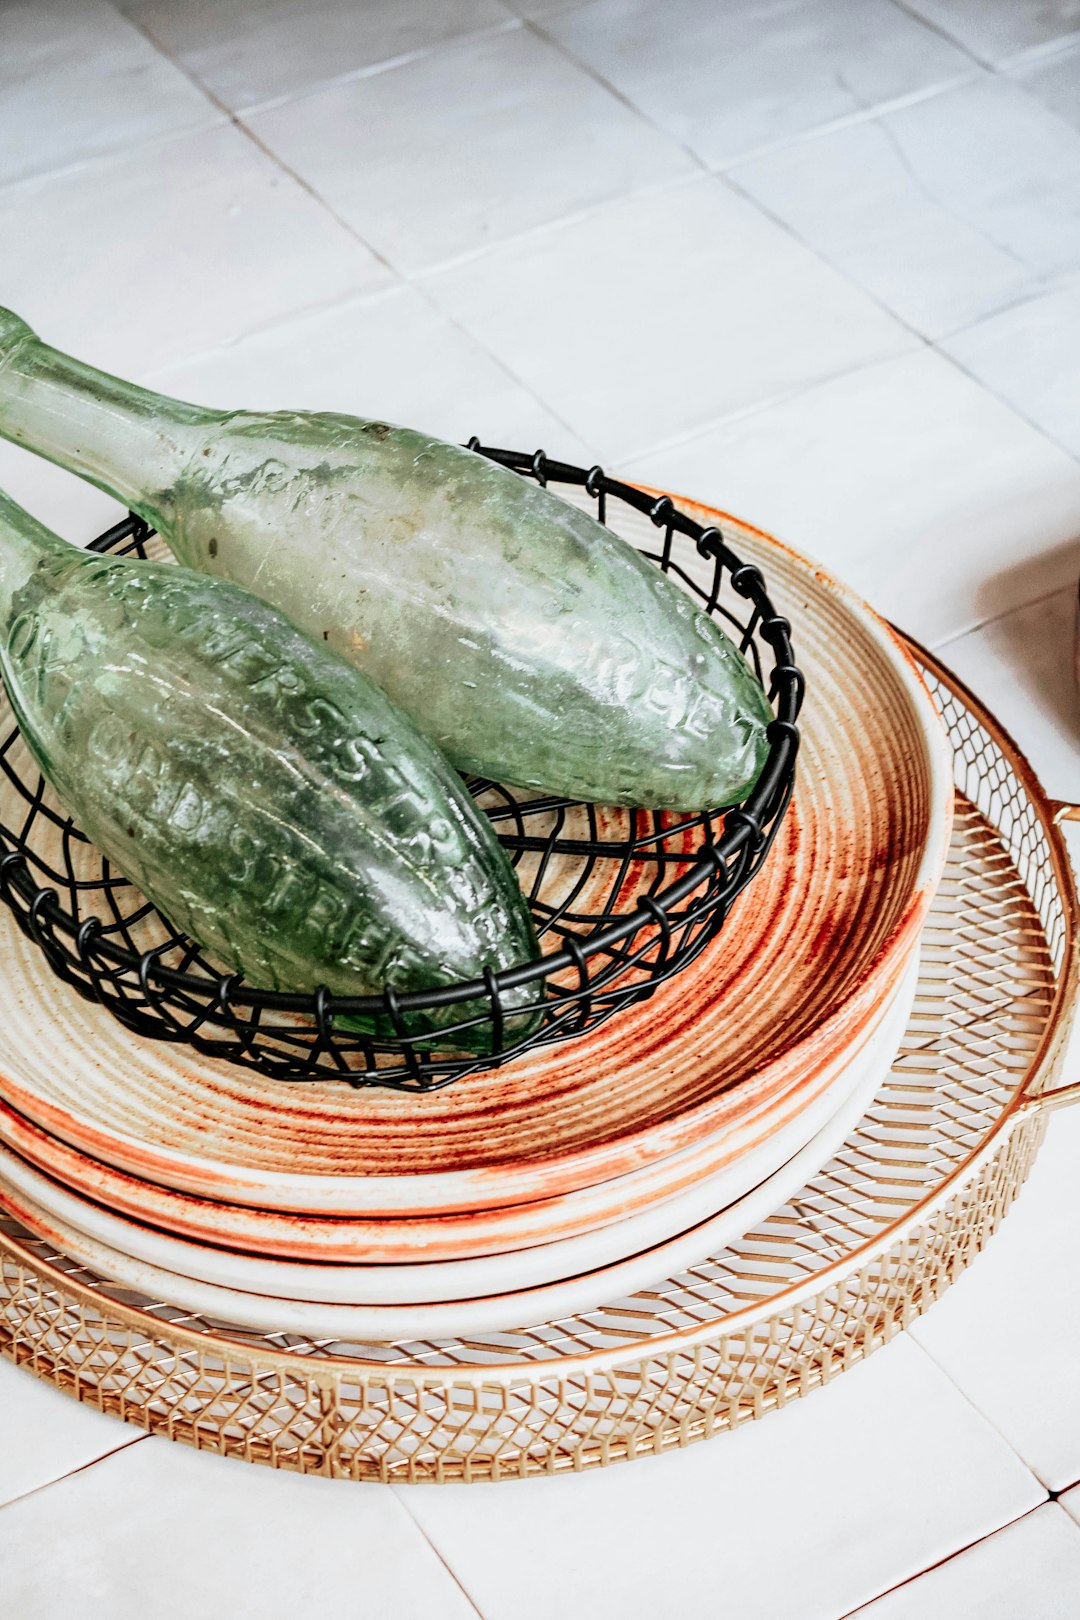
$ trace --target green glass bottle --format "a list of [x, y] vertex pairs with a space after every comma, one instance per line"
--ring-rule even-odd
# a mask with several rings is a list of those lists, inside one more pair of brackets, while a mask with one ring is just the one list
[[0, 310], [0, 434], [78, 473], [123, 501], [161, 532], [181, 562], [252, 589], [364, 670], [462, 770], [542, 791], [604, 803], [691, 810], [730, 804], [745, 795], [764, 766], [771, 713], [764, 693], [737, 649], [681, 589], [590, 515], [477, 454], [380, 421], [312, 413], [223, 413], [173, 401], [101, 373], [43, 344], [18, 317]]
[[[309, 992], [322, 986], [345, 996], [426, 990], [525, 963], [538, 955], [531, 919], [506, 855], [451, 767], [376, 686], [324, 644], [313, 644], [279, 612], [245, 590], [182, 567], [84, 552], [63, 541], [0, 494], [0, 670], [24, 736], [48, 781], [85, 835], [181, 930], [257, 988]], [[483, 1008], [470, 1005], [408, 1019], [408, 1032], [420, 1038]], [[490, 1049], [491, 1023], [455, 1042], [470, 1051]], [[360, 1026], [382, 1036], [394, 1033], [387, 1021]], [[510, 1017], [510, 1034], [521, 1034], [531, 1020]], [[522, 991], [506, 1007], [525, 1004]]]

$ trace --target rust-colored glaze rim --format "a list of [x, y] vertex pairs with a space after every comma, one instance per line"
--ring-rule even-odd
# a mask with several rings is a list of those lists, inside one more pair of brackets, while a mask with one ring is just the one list
[[[580, 1261], [582, 1247], [589, 1247], [589, 1266], [601, 1255], [627, 1253], [725, 1207], [776, 1170], [828, 1122], [873, 1064], [883, 1068], [891, 1056], [888, 1032], [906, 1019], [914, 986], [910, 965], [866, 1042], [827, 1075], [814, 1095], [800, 1090], [781, 1119], [774, 1110], [753, 1136], [741, 1135], [737, 1155], [728, 1139], [644, 1167], [642, 1171], [546, 1202], [452, 1216], [393, 1220], [297, 1215], [208, 1200], [139, 1180], [85, 1156], [27, 1122], [0, 1102], [0, 1185], [7, 1156], [48, 1178], [62, 1196], [74, 1194], [88, 1207], [185, 1240], [279, 1261], [401, 1269], [402, 1264], [421, 1262], [428, 1276], [433, 1262], [447, 1262], [463, 1278], [481, 1262], [543, 1249], [546, 1261]], [[47, 1193], [38, 1189], [37, 1201], [50, 1208]]]
[[834, 1116], [779, 1169], [735, 1202], [640, 1249], [531, 1285], [520, 1272], [522, 1253], [497, 1258], [496, 1291], [428, 1292], [423, 1280], [436, 1268], [426, 1265], [383, 1268], [407, 1279], [412, 1296], [370, 1301], [363, 1267], [289, 1267], [236, 1255], [231, 1266], [222, 1266], [222, 1251], [171, 1242], [146, 1245], [146, 1228], [133, 1248], [128, 1223], [98, 1223], [98, 1232], [89, 1231], [77, 1201], [64, 1212], [56, 1209], [54, 1189], [44, 1188], [45, 1202], [37, 1202], [24, 1174], [19, 1186], [0, 1178], [0, 1208], [47, 1242], [123, 1286], [257, 1330], [297, 1332], [338, 1338], [349, 1335], [384, 1343], [508, 1331], [600, 1307], [654, 1281], [657, 1276], [697, 1264], [720, 1243], [770, 1212], [836, 1151], [881, 1085], [906, 1023], [907, 998], [902, 998], [876, 1039], [882, 1049], [860, 1068], [858, 1080]]
[[0, 1043], [0, 1091], [19, 1113], [93, 1158], [179, 1191], [258, 1207], [385, 1217], [444, 1215], [556, 1199], [729, 1134], [734, 1145], [746, 1124], [784, 1116], [822, 1072], [863, 1041], [914, 948], [945, 858], [951, 809], [951, 765], [938, 719], [916, 668], [891, 631], [851, 592], [771, 538], [708, 508], [694, 514], [725, 527], [766, 574], [775, 602], [792, 620], [809, 689], [797, 795], [772, 856], [712, 947], [652, 999], [585, 1037], [426, 1097], [351, 1092], [340, 1086], [290, 1087], [172, 1048], [142, 1043], [95, 1006], [82, 1011], [86, 1042], [74, 1053], [46, 1009], [46, 969], [35, 949], [17, 935], [2, 944], [12, 1009]]

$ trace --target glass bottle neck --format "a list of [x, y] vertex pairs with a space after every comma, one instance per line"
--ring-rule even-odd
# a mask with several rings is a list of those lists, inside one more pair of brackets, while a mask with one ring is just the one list
[[43, 562], [54, 559], [61, 562], [67, 558], [75, 559], [83, 555], [78, 548], [61, 539], [0, 491], [0, 642], [6, 639], [11, 617], [13, 600]]
[[172, 489], [219, 413], [170, 399], [111, 376], [49, 347], [25, 327], [10, 336], [0, 330], [0, 434], [88, 480], [155, 524], [172, 510]]

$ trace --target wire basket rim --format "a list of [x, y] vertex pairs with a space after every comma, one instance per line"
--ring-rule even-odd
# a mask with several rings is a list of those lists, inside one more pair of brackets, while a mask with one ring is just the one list
[[[804, 694], [804, 678], [793, 658], [790, 622], [774, 610], [761, 569], [738, 558], [716, 526], [699, 524], [664, 494], [608, 477], [597, 464], [588, 469], [548, 458], [542, 450], [530, 454], [485, 447], [473, 438], [466, 447], [546, 485], [549, 480], [580, 486], [596, 499], [612, 495], [646, 516], [660, 529], [692, 539], [701, 555], [729, 572], [732, 589], [755, 609], [756, 632], [771, 649], [775, 660], [768, 694], [777, 712], [767, 727], [768, 755], [755, 785], [741, 802], [716, 812], [725, 818], [720, 838], [686, 855], [691, 869], [627, 913], [554, 952], [483, 977], [419, 991], [347, 996], [327, 991], [291, 992], [257, 989], [233, 971], [213, 980], [157, 961], [169, 944], [139, 954], [102, 935], [99, 918], [77, 919], [60, 904], [56, 890], [36, 884], [20, 849], [0, 855], [0, 895], [15, 912], [14, 889], [26, 906], [30, 930], [51, 962], [43, 924], [69, 935], [84, 966], [95, 955], [120, 970], [136, 973], [145, 991], [151, 981], [172, 993], [189, 995], [204, 1009], [210, 1001], [224, 1015], [236, 1008], [301, 1015], [323, 1030], [335, 1016], [390, 1015], [400, 1034], [379, 1043], [381, 1049], [410, 1054], [413, 1048], [401, 1017], [489, 999], [494, 1010], [500, 1007], [502, 993], [545, 983], [556, 975], [577, 971], [581, 983], [575, 994], [588, 994], [584, 962], [646, 929], [665, 929], [669, 913], [732, 864], [769, 849], [790, 804], [799, 739], [797, 720]], [[93, 541], [89, 549], [103, 552], [149, 528], [134, 514]], [[756, 866], [737, 879], [726, 904], [753, 878]], [[704, 911], [676, 912], [679, 926], [699, 919]], [[515, 1055], [518, 1048], [508, 1047], [495, 1053], [496, 1060]], [[540, 1031], [552, 1039], [553, 1021]]]

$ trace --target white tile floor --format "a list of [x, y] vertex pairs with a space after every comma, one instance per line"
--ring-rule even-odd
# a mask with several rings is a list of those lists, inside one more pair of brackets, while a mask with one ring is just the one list
[[1056, 114], [1039, 105], [1016, 83], [990, 76], [734, 166], [729, 177], [750, 197], [921, 335], [935, 340], [1073, 276], [1080, 256], [1080, 129], [1072, 142]]
[[858, 1620], [925, 1620], [928, 1615], [948, 1616], [948, 1620], [1074, 1620], [1080, 1588], [1080, 1531], [1060, 1505], [1051, 1501], [917, 1579], [902, 1586], [857, 1611]]
[[935, 349], [923, 347], [913, 353], [853, 370], [753, 412], [719, 424], [674, 446], [637, 455], [624, 464], [632, 475], [745, 514], [813, 554], [872, 598], [878, 608], [924, 641], [934, 645], [1076, 579], [1080, 569], [1080, 464]]
[[408, 55], [420, 53], [466, 35], [509, 25], [515, 14], [498, 0], [411, 0], [322, 0], [308, 6], [285, 0], [196, 0], [183, 6], [172, 0], [122, 0], [120, 8], [217, 100], [232, 110], [248, 108], [270, 100], [288, 98], [325, 81], [382, 68]]
[[936, 26], [971, 52], [972, 56], [990, 63], [1004, 63], [1017, 53], [1060, 45], [1080, 33], [1080, 7], [1075, 0], [1033, 0], [1029, 3], [1019, 3], [1015, 0], [909, 0], [907, 8]]
[[[141, 1437], [130, 1427], [87, 1406], [74, 1406], [69, 1398], [7, 1362], [0, 1359], [0, 1418], [2, 1438], [0, 1445], [0, 1503], [10, 1503], [87, 1466], [95, 1460], [129, 1446]], [[6, 1534], [6, 1522], [0, 1533], [0, 1546]]]
[[[303, 176], [352, 228], [404, 274], [422, 271], [617, 197], [696, 171], [692, 160], [637, 113], [616, 99], [558, 48], [523, 28], [468, 39], [371, 76], [349, 79], [248, 118], [257, 137], [293, 171]], [[528, 179], [512, 184], [515, 173]]]
[[1022, 60], [1013, 68], [1013, 76], [1030, 94], [1075, 127], [1080, 128], [1080, 32], [1074, 36], [1075, 42], [1070, 48], [1052, 50], [1050, 54]]
[[1071, 382], [1080, 370], [1080, 288], [1074, 286], [1024, 301], [943, 340], [941, 348], [970, 375], [993, 392], [1020, 415], [1075, 456], [1080, 455], [1080, 397]]
[[337, 1489], [333, 1482], [280, 1475], [150, 1439], [128, 1447], [46, 1489], [23, 1497], [5, 1510], [0, 1535], [0, 1582], [5, 1620], [43, 1620], [66, 1613], [98, 1620], [188, 1620], [194, 1613], [227, 1617], [231, 1620], [292, 1620], [315, 1615], [341, 1620], [473, 1620], [477, 1611], [388, 1486]]
[[33, 4], [3, 8], [3, 50], [0, 54], [0, 95], [4, 110], [5, 139], [0, 152], [0, 182], [4, 183], [73, 165], [162, 136], [219, 122], [223, 116], [176, 66], [163, 57], [104, 0], [87, 0], [76, 9], [64, 0], [39, 0]]
[[915, 347], [917, 340], [901, 324], [716, 177], [702, 177], [620, 199], [564, 223], [518, 238], [466, 263], [426, 275], [421, 282], [439, 305], [508, 366], [608, 461], [623, 460], [655, 443], [691, 434], [698, 426], [805, 388], [818, 380]]
[[[434, 430], [606, 461], [743, 513], [828, 561], [915, 634], [938, 645], [1013, 730], [1055, 796], [1080, 799], [1080, 712], [1070, 676], [1080, 523], [1080, 0], [364, 0], [0, 0], [0, 299], [87, 358], [205, 401], [373, 411]], [[144, 1439], [0, 1364], [0, 1608], [5, 1620], [113, 1620], [186, 1614], [376, 1616], [685, 1615], [837, 1620], [844, 1614], [1021, 1620], [1080, 1614], [1080, 1299], [1075, 1182], [1080, 1120], [1058, 1115], [1027, 1191], [985, 1257], [903, 1340], [808, 1401], [713, 1444], [597, 1476], [486, 1488], [383, 1490], [274, 1476]], [[107, 499], [3, 446], [0, 483], [73, 538], [86, 539], [113, 515]]]
[[829, 1620], [997, 1528], [1041, 1501], [1044, 1493], [1003, 1441], [911, 1341], [901, 1340], [776, 1421], [742, 1429], [714, 1444], [600, 1474], [514, 1485], [400, 1488], [401, 1498], [489, 1620], [548, 1620], [572, 1580], [575, 1613], [710, 1617], [722, 1612], [748, 1620]]
[[886, 103], [938, 89], [973, 72], [970, 56], [888, 0], [793, 0], [785, 6], [745, 4], [745, 0], [663, 0], [597, 0], [561, 10], [543, 21], [545, 30], [711, 168], [725, 165], [746, 154]]

